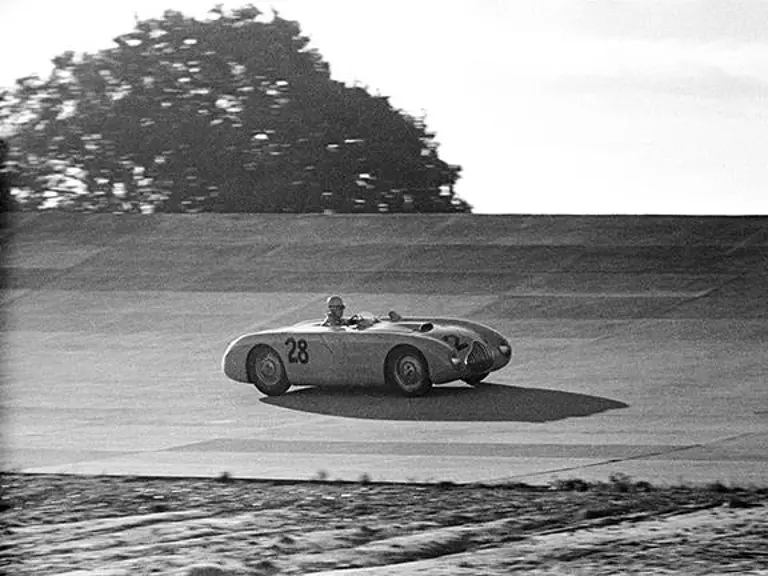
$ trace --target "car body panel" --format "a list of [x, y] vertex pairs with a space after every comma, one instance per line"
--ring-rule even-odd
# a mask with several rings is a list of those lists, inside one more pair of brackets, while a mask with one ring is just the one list
[[[262, 345], [272, 347], [282, 360], [289, 383], [297, 385], [382, 385], [386, 383], [385, 366], [388, 354], [397, 346], [410, 346], [418, 350], [426, 361], [431, 381], [436, 385], [467, 378], [500, 369], [510, 361], [511, 354], [501, 353], [500, 346], [510, 346], [502, 335], [488, 327], [471, 321], [451, 318], [399, 318], [396, 322], [364, 313], [360, 324], [353, 326], [323, 326], [321, 321], [307, 321], [283, 328], [267, 330], [243, 335], [229, 344], [222, 360], [223, 371], [231, 379], [242, 382], [250, 382], [246, 367], [247, 355], [255, 346]], [[478, 366], [485, 367], [480, 373]]]

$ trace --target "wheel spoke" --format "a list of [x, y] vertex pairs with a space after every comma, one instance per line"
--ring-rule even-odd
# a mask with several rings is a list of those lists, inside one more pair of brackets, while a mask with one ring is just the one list
[[279, 359], [276, 359], [271, 353], [267, 353], [261, 360], [258, 367], [258, 373], [260, 378], [268, 385], [275, 385], [281, 380], [282, 372], [279, 363]]
[[404, 347], [404, 349], [397, 350], [392, 353], [392, 357], [387, 360], [387, 381], [407, 396], [420, 396], [426, 393], [432, 386], [425, 361], [419, 351], [410, 347]]
[[265, 394], [274, 395], [283, 394], [290, 384], [286, 380], [285, 371], [280, 358], [273, 350], [263, 348], [254, 352], [248, 357], [249, 372], [255, 385]]
[[410, 356], [403, 356], [398, 363], [396, 374], [399, 382], [403, 388], [410, 390], [417, 388], [420, 386], [423, 380], [423, 374], [421, 364], [417, 359]]

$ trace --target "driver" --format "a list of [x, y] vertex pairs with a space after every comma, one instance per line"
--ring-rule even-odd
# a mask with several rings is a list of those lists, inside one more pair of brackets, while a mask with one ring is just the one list
[[322, 325], [325, 326], [345, 326], [349, 324], [343, 317], [345, 306], [341, 297], [335, 295], [329, 297], [327, 300], [328, 311], [325, 319]]

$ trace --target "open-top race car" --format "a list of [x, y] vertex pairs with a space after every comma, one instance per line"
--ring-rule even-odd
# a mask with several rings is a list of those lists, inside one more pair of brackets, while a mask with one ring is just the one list
[[461, 380], [476, 386], [492, 372], [504, 367], [511, 359], [510, 343], [494, 329], [472, 321], [448, 318], [403, 318], [393, 312], [383, 319], [365, 311], [350, 318], [344, 326], [327, 326], [320, 320], [302, 322], [285, 328], [259, 331], [241, 336], [229, 345], [223, 357], [222, 366], [224, 373], [233, 380], [254, 384], [264, 394], [273, 396], [285, 393], [291, 385], [389, 385], [407, 396], [419, 396], [428, 392], [433, 385]]

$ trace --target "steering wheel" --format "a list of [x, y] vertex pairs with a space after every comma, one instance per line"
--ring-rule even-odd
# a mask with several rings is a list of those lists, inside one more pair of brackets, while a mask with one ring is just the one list
[[359, 314], [355, 314], [347, 320], [347, 324], [350, 326], [355, 326], [359, 324], [364, 319]]

